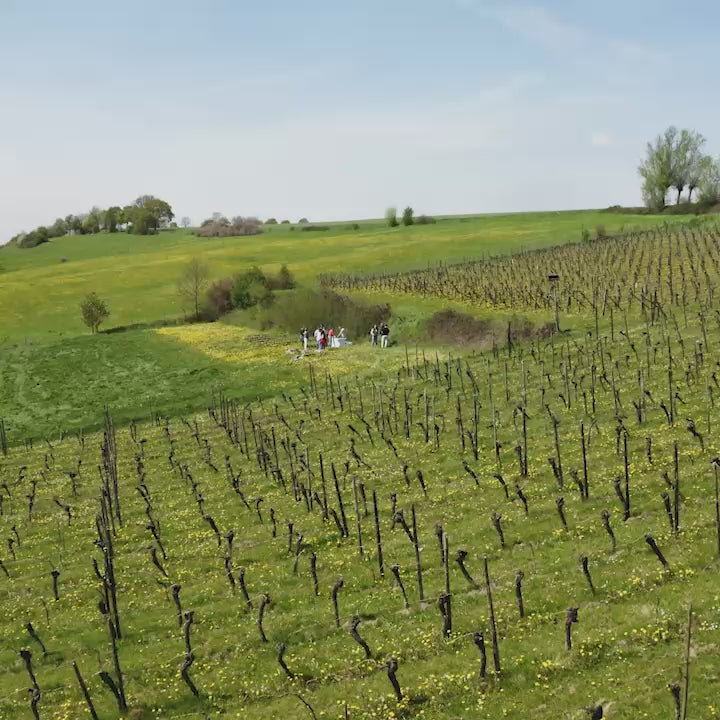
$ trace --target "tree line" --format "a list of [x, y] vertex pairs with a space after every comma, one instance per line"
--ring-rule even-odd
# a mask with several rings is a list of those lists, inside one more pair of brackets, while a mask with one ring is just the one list
[[647, 143], [645, 158], [641, 162], [638, 171], [643, 180], [642, 189], [643, 201], [648, 208], [655, 210], [663, 210], [674, 194], [675, 203], [680, 204], [683, 199], [689, 203], [695, 201], [702, 208], [707, 209], [720, 203], [720, 157], [714, 158], [703, 152], [706, 141], [705, 137], [697, 131], [686, 129], [679, 130], [674, 126], [670, 126], [652, 142]]
[[[32, 248], [47, 242], [54, 238], [69, 235], [126, 232], [141, 235], [156, 234], [159, 230], [173, 225], [174, 214], [169, 203], [151, 195], [142, 195], [132, 203], [123, 207], [113, 206], [103, 209], [95, 206], [89, 212], [76, 215], [69, 214], [64, 218], [57, 218], [53, 224], [40, 226], [29, 232], [21, 232], [9, 241], [23, 248]], [[189, 218], [184, 218], [182, 223], [189, 225]]]

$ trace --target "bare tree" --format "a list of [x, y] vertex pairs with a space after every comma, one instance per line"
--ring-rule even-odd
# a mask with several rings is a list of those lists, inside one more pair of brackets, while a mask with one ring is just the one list
[[188, 228], [191, 224], [191, 220], [188, 216], [184, 216], [181, 220], [181, 224], [183, 228]]
[[188, 308], [193, 309], [196, 321], [200, 316], [200, 303], [203, 295], [208, 285], [208, 267], [198, 258], [193, 258], [186, 266], [181, 276], [178, 281], [177, 289], [182, 305], [183, 311], [187, 312]]

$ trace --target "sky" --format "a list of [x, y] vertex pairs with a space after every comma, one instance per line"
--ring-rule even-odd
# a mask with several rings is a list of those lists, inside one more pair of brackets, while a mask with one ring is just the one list
[[439, 214], [571, 209], [640, 204], [639, 162], [647, 142], [672, 124], [705, 134], [709, 153], [720, 154], [720, 95], [716, 92], [719, 53], [720, 1], [696, 0], [691, 5], [659, 0], [238, 0], [0, 0], [0, 240], [94, 206], [125, 205], [144, 193], [169, 201], [178, 218], [188, 216], [196, 224], [214, 212], [316, 221], [381, 217], [388, 206], [412, 206], [416, 213]]

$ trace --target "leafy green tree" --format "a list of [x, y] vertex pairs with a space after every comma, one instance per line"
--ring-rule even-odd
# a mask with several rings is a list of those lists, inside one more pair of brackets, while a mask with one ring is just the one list
[[53, 237], [61, 237], [67, 234], [68, 230], [68, 226], [66, 222], [63, 218], [57, 218], [53, 225], [49, 229], [50, 235]]
[[278, 222], [276, 218], [272, 217], [270, 218], [268, 218], [265, 222], [266, 225], [274, 225], [278, 224]]
[[74, 234], [83, 234], [83, 216], [74, 216], [70, 215], [72, 216], [67, 216], [70, 218], [69, 223], [69, 227], [70, 231]]
[[402, 224], [406, 226], [411, 226], [414, 222], [413, 213], [413, 209], [409, 206], [404, 209], [402, 216]]
[[110, 313], [105, 302], [94, 292], [90, 292], [83, 300], [80, 305], [83, 321], [86, 326], [90, 328], [94, 335], [98, 330], [100, 325], [106, 320]]
[[397, 211], [395, 207], [389, 207], [385, 213], [385, 221], [389, 227], [394, 227], [398, 226]]
[[710, 157], [706, 157], [702, 165], [698, 187], [700, 203], [709, 207], [720, 203], [720, 157], [714, 159]]
[[170, 204], [151, 195], [139, 196], [132, 205], [127, 206], [123, 209], [128, 227], [128, 232], [142, 235], [155, 234], [173, 220], [174, 216]]
[[122, 209], [117, 206], [112, 206], [105, 211], [103, 221], [104, 229], [108, 232], [113, 233], [117, 232], [121, 219]]
[[647, 206], [653, 209], [662, 209], [666, 203], [667, 192], [673, 188], [676, 192], [676, 202], [679, 203], [685, 186], [689, 188], [688, 199], [692, 200], [692, 193], [698, 186], [704, 161], [702, 149], [706, 139], [698, 132], [686, 129], [678, 131], [676, 127], [670, 126], [651, 143], [647, 144], [645, 159], [641, 163], [638, 170], [643, 180], [643, 198]]
[[261, 307], [268, 307], [274, 302], [274, 296], [269, 284], [268, 280], [262, 271], [256, 265], [249, 270], [238, 275], [235, 279], [235, 283], [233, 289], [233, 306], [244, 309], [260, 304]]

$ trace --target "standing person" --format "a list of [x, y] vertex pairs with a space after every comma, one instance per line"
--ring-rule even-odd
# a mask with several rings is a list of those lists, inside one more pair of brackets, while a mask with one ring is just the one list
[[304, 352], [307, 352], [308, 344], [308, 339], [309, 335], [308, 331], [306, 327], [303, 327], [301, 331], [301, 340]]
[[320, 346], [321, 335], [320, 328], [318, 327], [317, 326], [314, 332], [314, 336], [316, 344], [316, 349], [320, 350], [321, 344]]
[[334, 342], [335, 334], [334, 329], [335, 328], [331, 327], [328, 332], [328, 343], [330, 347], [334, 347]]
[[371, 343], [373, 346], [377, 346], [378, 342], [378, 327], [376, 324], [372, 326], [370, 331]]
[[387, 348], [388, 346], [389, 327], [384, 321], [380, 330], [381, 338], [381, 348]]
[[320, 349], [323, 350], [327, 347], [327, 336], [326, 332], [324, 328], [321, 328], [320, 333]]

